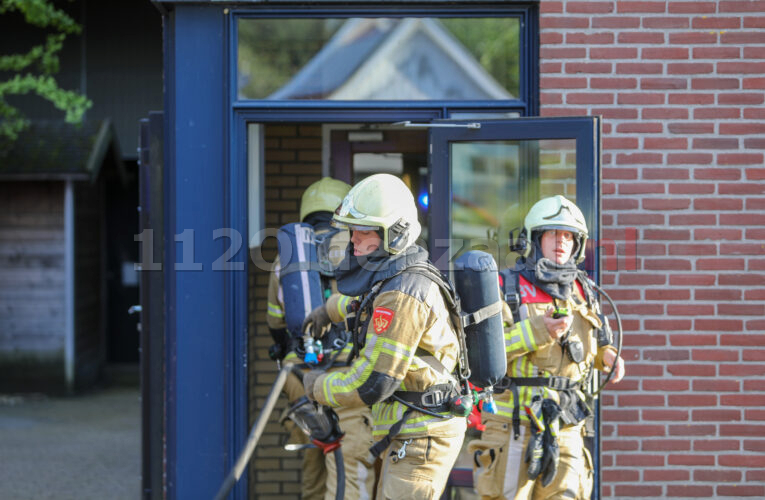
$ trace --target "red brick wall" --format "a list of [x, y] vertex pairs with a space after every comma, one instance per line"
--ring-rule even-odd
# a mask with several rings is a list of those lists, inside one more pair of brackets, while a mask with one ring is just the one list
[[[541, 115], [601, 115], [603, 119], [603, 238], [616, 241], [617, 270], [604, 272], [606, 289], [619, 304], [626, 329], [624, 353], [628, 376], [622, 383], [607, 390], [603, 399], [603, 496], [624, 498], [713, 497], [765, 497], [765, 309], [765, 169], [763, 165], [765, 133], [765, 1], [541, 1]], [[626, 259], [630, 233], [637, 236], [637, 258]]]

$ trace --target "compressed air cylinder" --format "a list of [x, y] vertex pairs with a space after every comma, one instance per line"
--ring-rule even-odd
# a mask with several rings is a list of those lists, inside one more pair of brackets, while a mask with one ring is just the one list
[[321, 276], [318, 270], [317, 253], [313, 229], [310, 225], [302, 223], [293, 223], [282, 226], [279, 230], [277, 236], [280, 264], [280, 280], [282, 287], [284, 303], [285, 319], [288, 331], [295, 337], [301, 337], [303, 333], [301, 329], [304, 320], [311, 311], [324, 303]]
[[454, 281], [456, 290], [461, 300], [462, 313], [473, 319], [484, 317], [479, 321], [465, 327], [468, 360], [471, 372], [470, 382], [483, 388], [495, 385], [505, 374], [507, 365], [504, 341], [503, 323], [501, 315], [501, 301], [498, 282], [498, 270], [492, 256], [486, 252], [471, 250], [458, 257], [455, 262]]

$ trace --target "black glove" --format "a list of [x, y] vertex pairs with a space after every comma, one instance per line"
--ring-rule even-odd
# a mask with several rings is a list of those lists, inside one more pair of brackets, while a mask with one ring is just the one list
[[543, 438], [544, 434], [540, 432], [532, 425], [531, 428], [531, 435], [526, 448], [525, 456], [525, 460], [528, 464], [528, 477], [532, 480], [536, 479], [542, 470], [543, 446]]
[[275, 343], [269, 348], [269, 357], [273, 360], [281, 360], [287, 355], [290, 349], [290, 336], [288, 332], [285, 328], [275, 329], [269, 328], [269, 331]]
[[317, 339], [321, 338], [323, 331], [331, 322], [325, 305], [321, 305], [312, 310], [305, 319], [302, 325], [302, 331], [306, 332], [310, 327], [312, 336]]
[[560, 456], [559, 446], [557, 440], [557, 432], [559, 428], [559, 419], [561, 412], [560, 406], [554, 401], [550, 399], [545, 399], [542, 404], [542, 411], [546, 425], [542, 440], [543, 454], [541, 463], [542, 475], [542, 485], [547, 486], [552, 482], [557, 472]]

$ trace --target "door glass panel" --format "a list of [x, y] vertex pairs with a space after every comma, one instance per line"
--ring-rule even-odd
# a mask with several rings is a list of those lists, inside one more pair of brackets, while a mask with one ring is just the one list
[[451, 231], [453, 245], [459, 248], [456, 255], [472, 249], [487, 251], [494, 256], [500, 268], [513, 266], [517, 255], [508, 252], [510, 230], [517, 236], [528, 208], [541, 197], [563, 194], [576, 203], [576, 142], [572, 139], [548, 140], [454, 142], [450, 144], [450, 164], [452, 184], [452, 208]]
[[361, 18], [265, 19], [241, 18], [238, 23], [238, 94], [240, 99], [335, 100], [488, 100], [514, 99], [519, 93], [519, 18]]

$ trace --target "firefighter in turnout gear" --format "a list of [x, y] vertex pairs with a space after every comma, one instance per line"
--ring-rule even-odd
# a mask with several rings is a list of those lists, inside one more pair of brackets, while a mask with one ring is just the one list
[[539, 200], [529, 211], [518, 239], [510, 244], [521, 256], [513, 269], [503, 271], [500, 276], [501, 286], [505, 295], [505, 345], [507, 357], [507, 374], [500, 386], [503, 392], [495, 396], [498, 411], [495, 415], [483, 411], [482, 420], [485, 428], [480, 439], [470, 443], [469, 450], [473, 454], [475, 487], [482, 499], [537, 499], [560, 498], [589, 499], [592, 488], [592, 459], [583, 442], [584, 422], [590, 413], [584, 397], [594, 369], [608, 372], [613, 368], [612, 382], [618, 382], [624, 375], [624, 364], [613, 345], [606, 319], [583, 271], [576, 268], [583, 261], [588, 233], [584, 218], [577, 206], [561, 195]]
[[[383, 461], [376, 499], [436, 499], [441, 495], [464, 438], [466, 427], [464, 410], [458, 417], [450, 409], [458, 399], [458, 379], [453, 375], [461, 354], [458, 334], [440, 284], [441, 274], [431, 274], [427, 251], [414, 243], [421, 230], [413, 197], [407, 186], [398, 178], [387, 174], [377, 174], [364, 179], [351, 190], [334, 216], [335, 225], [346, 226], [351, 232], [351, 241], [337, 275], [339, 293], [358, 298], [354, 321], [354, 346], [357, 350], [351, 364], [344, 370], [327, 373], [312, 370], [304, 379], [306, 394], [320, 403], [333, 407], [365, 408], [372, 405], [375, 445], [369, 450]], [[343, 320], [346, 310], [334, 306], [335, 299], [329, 299], [325, 310], [334, 322]]]
[[[348, 233], [331, 227], [332, 215], [350, 189], [349, 185], [341, 181], [329, 178], [323, 178], [308, 187], [303, 194], [300, 207], [300, 220], [312, 226], [317, 240], [322, 240], [319, 245], [322, 263], [322, 283], [327, 295], [337, 291], [333, 270], [343, 259], [348, 241]], [[345, 469], [345, 498], [354, 499], [372, 498], [375, 480], [373, 464], [367, 461], [368, 449], [372, 443], [371, 411], [367, 407], [340, 409], [337, 412], [341, 429], [346, 434], [341, 443]], [[303, 332], [287, 330], [284, 288], [281, 283], [282, 266], [278, 256], [273, 265], [269, 281], [267, 322], [275, 343], [270, 352], [272, 359], [294, 360], [300, 355]], [[334, 499], [337, 486], [336, 464], [332, 454], [325, 455], [321, 449], [308, 447], [303, 452], [301, 498], [314, 500], [325, 499]], [[299, 399], [305, 395], [300, 375], [291, 372], [283, 388], [289, 404], [281, 420], [290, 433], [290, 443], [307, 445], [310, 441], [303, 431], [288, 419], [287, 413], [293, 406], [299, 406]], [[348, 343], [330, 355], [336, 355], [333, 365], [343, 365], [352, 347]], [[303, 372], [308, 371], [308, 367], [302, 364]]]

